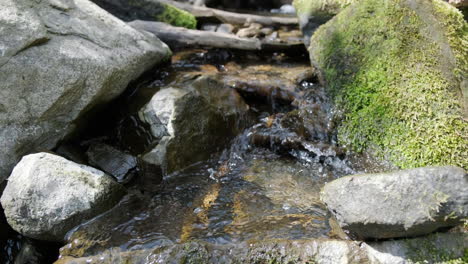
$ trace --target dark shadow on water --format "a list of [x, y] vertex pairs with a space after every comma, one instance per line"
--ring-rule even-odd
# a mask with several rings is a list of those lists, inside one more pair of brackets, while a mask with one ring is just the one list
[[59, 255], [59, 248], [64, 245], [57, 243], [46, 242], [30, 239], [25, 237], [15, 231], [9, 226], [5, 217], [3, 209], [0, 204], [0, 264], [49, 264], [55, 262]]

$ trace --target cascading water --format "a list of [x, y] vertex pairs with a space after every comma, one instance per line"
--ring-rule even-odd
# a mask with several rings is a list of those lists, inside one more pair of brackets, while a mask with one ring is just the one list
[[[155, 91], [177, 86], [181, 80], [206, 76], [218, 80], [212, 85], [224, 85], [237, 90], [249, 105], [249, 112], [234, 124], [246, 128], [225, 146], [224, 151], [212, 154], [211, 159], [198, 162], [188, 167], [165, 176], [162, 185], [150, 192], [139, 183], [130, 186], [128, 195], [120, 204], [106, 213], [78, 227], [69, 233], [68, 244], [61, 249], [61, 258], [97, 257], [109, 260], [123, 252], [143, 254], [149, 250], [154, 258], [164, 258], [166, 248], [198, 241], [212, 245], [226, 245], [243, 247], [250, 241], [268, 241], [274, 239], [291, 240], [336, 237], [326, 210], [319, 198], [320, 188], [327, 182], [342, 176], [368, 169], [362, 166], [364, 158], [351, 154], [336, 144], [332, 107], [328, 102], [324, 88], [317, 83], [315, 75], [310, 70], [307, 60], [290, 59], [284, 54], [241, 55], [220, 50], [202, 51], [198, 50], [177, 53], [171, 67], [158, 72], [161, 79], [151, 81], [149, 85], [142, 85], [132, 95], [128, 105], [134, 109], [142, 106]], [[127, 146], [127, 151], [142, 149], [141, 141], [136, 140], [140, 147]], [[121, 147], [123, 137], [115, 137], [113, 143]], [[118, 135], [127, 128], [118, 120]], [[133, 110], [127, 110], [123, 121]]]

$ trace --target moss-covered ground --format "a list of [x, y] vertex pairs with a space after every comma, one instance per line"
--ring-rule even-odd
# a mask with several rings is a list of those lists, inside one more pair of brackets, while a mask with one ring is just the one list
[[339, 140], [358, 151], [371, 148], [398, 166], [405, 168], [433, 165], [452, 164], [468, 169], [468, 123], [464, 116], [460, 84], [467, 74], [468, 44], [467, 24], [462, 15], [457, 9], [440, 0], [362, 0], [349, 6], [326, 24], [320, 27], [312, 37], [310, 49], [312, 63], [321, 69], [336, 105], [342, 112]]

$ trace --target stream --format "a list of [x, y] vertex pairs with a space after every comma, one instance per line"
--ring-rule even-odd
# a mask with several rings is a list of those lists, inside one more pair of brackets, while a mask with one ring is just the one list
[[[148, 79], [139, 83], [129, 96], [124, 97], [127, 109], [121, 109], [117, 115], [113, 131], [129, 131], [128, 125], [122, 125], [122, 120], [136, 120], [136, 111], [142, 107], [155, 92], [170, 87], [179, 87], [204, 77], [214, 81], [203, 82], [204, 85], [223, 86], [238, 92], [248, 106], [248, 111], [232, 123], [238, 130], [237, 134], [219, 130], [225, 143], [215, 148], [205, 148], [210, 154], [210, 158], [196, 162], [184, 169], [169, 173], [162, 168], [163, 182], [153, 190], [146, 181], [129, 184], [129, 193], [115, 208], [71, 231], [68, 236], [69, 243], [60, 249], [61, 258], [71, 257], [76, 258], [98, 256], [100, 260], [111, 259], [122, 252], [138, 252], [198, 241], [219, 245], [241, 245], [248, 241], [265, 241], [275, 239], [291, 240], [317, 238], [337, 238], [324, 205], [319, 200], [320, 188], [327, 182], [348, 174], [378, 170], [381, 166], [368, 157], [350, 153], [336, 144], [333, 115], [333, 109], [326, 96], [325, 89], [318, 83], [316, 73], [311, 70], [307, 58], [291, 54], [267, 54], [244, 53], [216, 49], [212, 50], [186, 50], [175, 53], [171, 65], [157, 71]], [[104, 135], [91, 135], [135, 154], [149, 146], [148, 133], [136, 133], [131, 137], [118, 132], [112, 138], [107, 131]], [[131, 122], [127, 122], [132, 126], [142, 126]]]
[[[319, 198], [320, 189], [325, 183], [345, 175], [382, 170], [385, 165], [378, 163], [367, 154], [355, 154], [336, 144], [335, 113], [323, 86], [319, 84], [317, 73], [312, 69], [304, 52], [275, 53], [261, 52], [244, 52], [215, 49], [193, 49], [174, 52], [171, 62], [150, 72], [132, 84], [120, 98], [93, 113], [83, 130], [56, 149], [57, 153], [77, 162], [86, 163], [86, 150], [96, 143], [104, 143], [139, 158], [156, 144], [149, 125], [138, 119], [138, 111], [148, 103], [154, 94], [165, 89], [182, 89], [192, 87], [220, 109], [244, 109], [233, 115], [223, 114], [222, 123], [189, 141], [179, 140], [175, 160], [159, 167], [151, 167], [150, 171], [137, 171], [132, 179], [125, 182], [128, 192], [119, 204], [109, 211], [73, 229], [67, 236], [67, 244], [60, 248], [58, 263], [106, 263], [111, 263], [125, 256], [133, 264], [142, 259], [155, 259], [154, 263], [167, 263], [180, 257], [188, 251], [199, 252], [199, 242], [217, 254], [224, 251], [218, 247], [243, 248], [253, 241], [289, 241], [340, 237], [333, 227], [333, 222]], [[204, 118], [201, 113], [191, 112], [190, 105], [182, 118], [189, 120], [183, 125], [190, 126]], [[5, 250], [19, 251], [21, 238], [13, 232]], [[57, 245], [44, 249], [48, 258], [56, 258]], [[196, 148], [196, 160], [189, 154], [191, 148]], [[5, 263], [13, 263], [11, 258]]]

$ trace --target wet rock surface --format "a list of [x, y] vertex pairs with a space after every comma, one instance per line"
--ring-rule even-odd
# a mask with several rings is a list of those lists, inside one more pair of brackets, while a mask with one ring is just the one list
[[444, 167], [430, 167], [376, 174], [346, 176], [325, 185], [321, 194], [321, 198], [340, 225], [350, 237], [357, 239], [383, 239], [403, 237], [421, 236], [435, 231], [441, 228], [454, 226], [460, 224], [468, 215], [468, 174], [461, 168], [448, 166]]
[[38, 150], [51, 149], [62, 139], [76, 128], [74, 123], [85, 112], [97, 105], [108, 102], [123, 92], [129, 82], [168, 57], [170, 52], [166, 45], [152, 35], [135, 30], [90, 2], [83, 0], [66, 1], [62, 0], [39, 1], [21, 0], [15, 1], [7, 0], [0, 3], [0, 34], [10, 37], [1, 39], [2, 51], [0, 57], [0, 77], [2, 81], [0, 91], [0, 172], [0, 180], [4, 180], [22, 156]]
[[125, 153], [117, 149], [102, 143], [98, 143], [90, 146], [86, 152], [90, 165], [102, 170], [112, 176], [120, 183], [124, 183], [130, 181], [137, 168], [137, 158], [131, 155]]
[[1, 198], [2, 205], [9, 224], [15, 230], [28, 237], [50, 241], [63, 241], [65, 234], [76, 225], [83, 221], [99, 214], [112, 207], [121, 197], [125, 192], [123, 188], [104, 173], [93, 168], [77, 164], [55, 155], [44, 153], [26, 155], [14, 169]]
[[182, 88], [168, 88], [162, 89], [155, 94], [150, 101], [139, 113], [140, 119], [150, 125], [153, 136], [160, 139], [158, 144], [142, 157], [146, 162], [164, 167], [166, 173], [170, 173], [194, 163], [210, 158], [210, 154], [220, 150], [218, 146], [223, 146], [228, 139], [239, 133], [242, 128], [242, 120], [247, 113], [248, 107], [236, 91], [228, 88], [223, 88], [222, 84], [213, 79], [201, 77], [191, 81], [192, 90], [188, 87]]
[[158, 246], [153, 249], [145, 250], [123, 251], [117, 248], [103, 252], [99, 255], [82, 258], [64, 257], [58, 260], [56, 264], [73, 263], [147, 263], [152, 261], [166, 263], [296, 263], [314, 263], [329, 264], [342, 263], [359, 264], [363, 263], [380, 264], [413, 263], [420, 261], [425, 261], [429, 263], [438, 263], [463, 256], [464, 248], [468, 247], [466, 234], [436, 234], [428, 237], [394, 241], [374, 242], [368, 244], [349, 241], [325, 239], [303, 240], [281, 240], [251, 241], [239, 244], [226, 244], [222, 245], [198, 241], [194, 241], [180, 244]]

